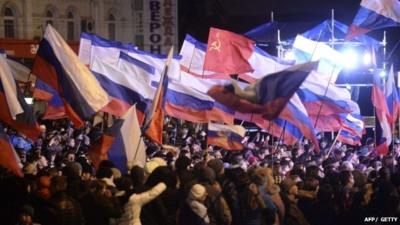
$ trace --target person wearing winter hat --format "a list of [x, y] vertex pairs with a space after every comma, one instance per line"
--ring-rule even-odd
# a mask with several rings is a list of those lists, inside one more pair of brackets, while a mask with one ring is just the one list
[[286, 212], [284, 221], [288, 224], [310, 225], [309, 224], [303, 213], [299, 208], [297, 204], [297, 201], [296, 196], [298, 193], [298, 188], [294, 179], [290, 178], [286, 178], [281, 184], [281, 186], [283, 193], [283, 199], [285, 204]]
[[203, 204], [207, 196], [207, 192], [205, 187], [200, 184], [195, 184], [191, 188], [187, 198], [181, 209], [180, 220], [181, 224], [203, 225], [211, 223], [207, 211], [207, 207]]

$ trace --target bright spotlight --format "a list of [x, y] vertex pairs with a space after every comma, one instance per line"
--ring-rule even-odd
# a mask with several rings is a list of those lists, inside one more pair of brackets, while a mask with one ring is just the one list
[[386, 76], [386, 72], [387, 71], [384, 70], [380, 71], [379, 75], [382, 79], [383, 78]]
[[25, 97], [25, 99], [24, 97], [25, 101], [28, 105], [32, 105], [33, 103], [33, 98]]
[[363, 56], [363, 62], [365, 66], [366, 64], [366, 66], [371, 64], [372, 60], [372, 58], [371, 54], [367, 52], [367, 54], [366, 52]]
[[357, 52], [352, 49], [348, 49], [343, 52], [343, 62], [345, 67], [349, 69], [354, 68], [357, 66], [358, 60], [358, 56]]

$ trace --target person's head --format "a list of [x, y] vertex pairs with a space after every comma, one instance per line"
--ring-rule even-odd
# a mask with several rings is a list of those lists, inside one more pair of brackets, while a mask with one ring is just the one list
[[145, 182], [145, 172], [143, 168], [137, 165], [135, 166], [133, 166], [130, 171], [130, 176], [133, 183], [133, 185], [142, 184], [146, 183]]
[[207, 193], [206, 189], [203, 185], [199, 184], [194, 184], [196, 185], [193, 185], [189, 192], [188, 199], [190, 201], [198, 201], [202, 202], [206, 199], [207, 195]]
[[106, 167], [100, 167], [97, 171], [96, 177], [100, 179], [105, 178], [112, 178], [113, 174], [112, 170], [110, 169], [112, 168]]
[[72, 152], [68, 152], [66, 156], [66, 160], [69, 162], [74, 162], [75, 160], [75, 154]]
[[354, 179], [353, 175], [351, 171], [341, 171], [340, 174], [340, 180], [343, 187], [347, 187], [349, 188], [353, 187], [354, 183]]
[[28, 205], [23, 205], [20, 210], [20, 211], [18, 219], [18, 224], [25, 225], [29, 225], [33, 223], [34, 212], [34, 208], [32, 206]]
[[291, 178], [286, 178], [282, 183], [281, 185], [282, 189], [283, 192], [288, 195], [297, 195], [298, 191], [298, 188], [295, 180]]

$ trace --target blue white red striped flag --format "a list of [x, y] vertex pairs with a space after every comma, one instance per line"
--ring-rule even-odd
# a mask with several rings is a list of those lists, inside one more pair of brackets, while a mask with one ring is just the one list
[[77, 128], [83, 125], [82, 119], [86, 119], [98, 112], [110, 102], [110, 98], [90, 71], [80, 60], [55, 29], [50, 25], [48, 25], [45, 32], [44, 37], [40, 43], [36, 58], [33, 65], [32, 72], [39, 78], [57, 91], [63, 101], [67, 116], [68, 116]]
[[214, 123], [209, 123], [208, 125], [208, 129], [207, 144], [209, 145], [213, 145], [221, 147], [227, 150], [241, 150], [243, 149], [242, 140], [244, 137], [246, 132], [245, 128], [239, 125], [226, 125]]
[[348, 32], [346, 39], [349, 40], [358, 35], [364, 34], [370, 31], [387, 27], [400, 26], [400, 2], [397, 0], [362, 0], [358, 11]]

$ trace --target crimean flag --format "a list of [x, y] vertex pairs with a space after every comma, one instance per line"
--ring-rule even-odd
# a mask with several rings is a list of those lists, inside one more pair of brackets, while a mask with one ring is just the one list
[[19, 89], [17, 84], [13, 76], [10, 68], [7, 62], [5, 57], [0, 56], [0, 105], [2, 108], [0, 111], [0, 120], [6, 124], [22, 133], [28, 137], [34, 139], [36, 139], [41, 133], [32, 110], [25, 101], [24, 97]]
[[152, 141], [162, 145], [162, 135], [164, 120], [164, 114], [163, 109], [165, 101], [164, 102], [165, 98], [168, 87], [168, 68], [172, 60], [173, 54], [173, 47], [171, 47], [166, 62], [164, 70], [161, 76], [160, 81], [153, 100], [151, 108], [146, 116], [144, 124], [142, 128], [144, 134]]
[[242, 150], [243, 148], [242, 141], [244, 137], [246, 132], [245, 128], [239, 125], [226, 125], [214, 123], [209, 123], [208, 125], [208, 129], [207, 144], [209, 145], [213, 145], [221, 147], [227, 150]]
[[392, 27], [400, 25], [400, 2], [397, 0], [361, 0], [360, 7], [347, 34], [346, 39], [349, 40], [353, 39], [356, 36], [364, 34], [370, 31], [387, 27]]
[[261, 114], [264, 119], [271, 120], [277, 118], [291, 98], [309, 74], [316, 66], [319, 62], [310, 62], [308, 63], [296, 65], [282, 71], [266, 76], [255, 83], [250, 85], [243, 90], [235, 83], [232, 85], [225, 86], [217, 85], [211, 88], [208, 92], [209, 95], [219, 102], [233, 109], [243, 113], [248, 113]]
[[77, 128], [83, 126], [83, 119], [86, 119], [93, 115], [107, 105], [111, 101], [108, 95], [103, 89], [99, 83], [86, 66], [81, 62], [77, 56], [60, 35], [51, 25], [48, 25], [43, 38], [40, 43], [38, 51], [31, 71], [40, 79], [58, 92], [64, 104], [67, 115]]
[[228, 31], [215, 28], [210, 28], [208, 40], [207, 49], [204, 62], [204, 70], [217, 72], [225, 74], [238, 74], [250, 72], [255, 71], [249, 63], [249, 59], [253, 52], [254, 45], [254, 41], [251, 40], [241, 35]]
[[23, 177], [24, 176], [20, 166], [19, 165], [19, 158], [9, 140], [8, 136], [4, 133], [3, 129], [4, 128], [0, 126], [0, 166], [2, 166], [7, 169], [14, 174], [19, 177]]

